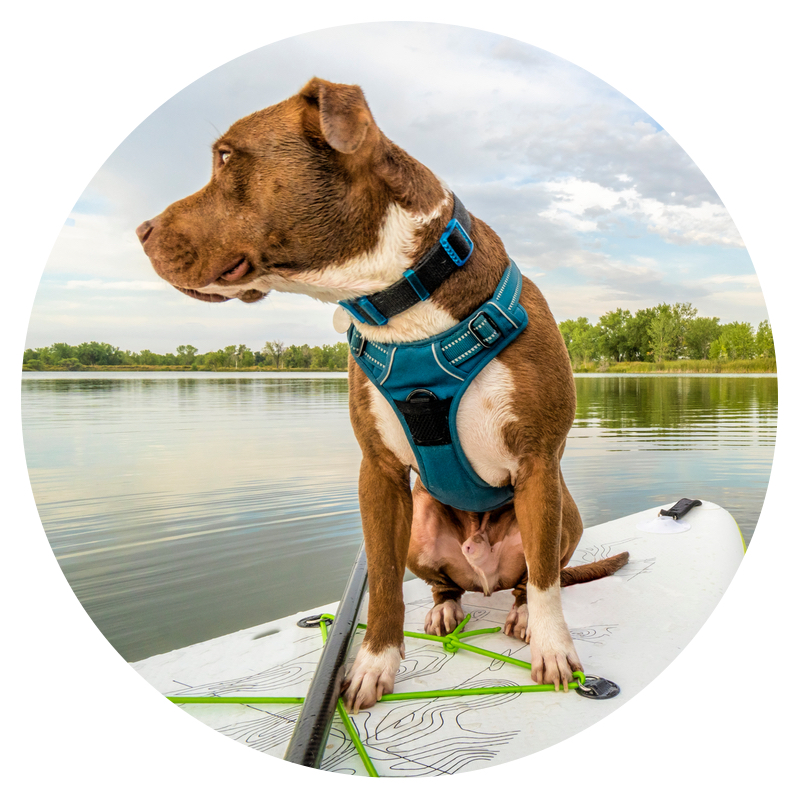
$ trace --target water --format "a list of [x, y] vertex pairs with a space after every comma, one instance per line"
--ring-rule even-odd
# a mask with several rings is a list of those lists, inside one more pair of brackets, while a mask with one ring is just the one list
[[[42, 522], [59, 564], [92, 619], [124, 658], [133, 661], [336, 600], [340, 596], [361, 538], [356, 486], [360, 453], [349, 425], [346, 378], [337, 375], [132, 373], [32, 373], [23, 375], [22, 414], [29, 473]], [[777, 419], [777, 379], [773, 376], [586, 376], [576, 376], [578, 410], [563, 462], [564, 475], [588, 526], [686, 496], [703, 497], [723, 505], [735, 516], [748, 542], [755, 528], [769, 478]]]

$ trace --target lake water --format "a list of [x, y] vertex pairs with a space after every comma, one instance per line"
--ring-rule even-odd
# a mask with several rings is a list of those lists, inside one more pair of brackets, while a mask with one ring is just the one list
[[[95, 624], [126, 660], [133, 661], [339, 599], [361, 538], [356, 489], [360, 453], [349, 425], [346, 377], [332, 374], [86, 373], [24, 373], [22, 413], [28, 468], [41, 519], [59, 565]], [[578, 411], [562, 464], [567, 483], [588, 526], [687, 496], [704, 498], [721, 504], [735, 516], [748, 542], [756, 525], [768, 483], [776, 431], [778, 396], [776, 376], [584, 376], [576, 376]]]

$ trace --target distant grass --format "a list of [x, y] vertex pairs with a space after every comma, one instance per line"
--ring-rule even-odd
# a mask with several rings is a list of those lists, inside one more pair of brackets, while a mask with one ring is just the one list
[[776, 358], [761, 357], [752, 359], [732, 360], [681, 360], [654, 362], [626, 362], [577, 365], [573, 367], [573, 373], [622, 374], [644, 373], [661, 374], [696, 374], [721, 373], [726, 374], [777, 373]]
[[[168, 371], [188, 372], [192, 371], [209, 372], [285, 372], [297, 373], [308, 372], [347, 372], [346, 367], [342, 369], [320, 368], [286, 368], [277, 369], [273, 366], [256, 366], [235, 368], [231, 367], [224, 367], [214, 368], [202, 366], [195, 367], [183, 365], [81, 365], [69, 371], [79, 372], [100, 371], [139, 371], [143, 372]], [[22, 371], [28, 372], [65, 371], [57, 365], [44, 365], [41, 369], [35, 370], [23, 364]]]
[[[574, 373], [609, 374], [698, 374], [721, 373], [726, 374], [777, 373], [776, 358], [756, 358], [745, 360], [683, 360], [651, 362], [589, 363], [572, 367]], [[122, 365], [92, 366], [84, 365], [73, 371], [134, 371], [151, 372], [155, 371], [252, 372], [343, 372], [339, 369], [277, 369], [272, 366], [264, 366], [241, 368], [219, 368], [215, 370], [205, 367], [193, 368], [189, 366]], [[58, 366], [45, 366], [41, 371], [59, 371]], [[35, 371], [23, 365], [23, 371]]]

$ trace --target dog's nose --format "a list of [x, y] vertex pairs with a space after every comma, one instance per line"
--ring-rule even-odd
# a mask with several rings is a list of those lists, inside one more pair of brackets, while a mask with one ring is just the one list
[[144, 244], [154, 227], [151, 221], [147, 220], [138, 226], [136, 230], [136, 234], [142, 244]]

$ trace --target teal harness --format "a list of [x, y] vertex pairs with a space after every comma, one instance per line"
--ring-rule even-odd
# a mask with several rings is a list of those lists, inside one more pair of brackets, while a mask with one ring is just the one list
[[[466, 318], [445, 332], [431, 338], [409, 343], [385, 344], [369, 341], [352, 324], [347, 333], [351, 353], [367, 377], [388, 401], [399, 418], [416, 458], [422, 483], [431, 495], [444, 504], [465, 511], [486, 512], [511, 502], [514, 490], [510, 485], [495, 487], [482, 480], [469, 463], [459, 440], [456, 421], [459, 404], [469, 385], [484, 367], [523, 331], [528, 321], [527, 314], [519, 303], [522, 284], [522, 275], [512, 260], [492, 297]], [[441, 244], [457, 268], [464, 263], [473, 250], [467, 226], [462, 222], [456, 230], [457, 245], [452, 239]], [[376, 324], [375, 306], [386, 297], [372, 295], [366, 303], [364, 298], [341, 303], [352, 313], [354, 308], [370, 313], [372, 324]], [[420, 282], [418, 271], [407, 283]], [[423, 287], [427, 297], [435, 287]], [[469, 245], [468, 252], [462, 246], [464, 236]], [[454, 259], [447, 251], [447, 245], [453, 251]], [[380, 316], [386, 324], [385, 310]], [[417, 303], [422, 296], [417, 292]]]

